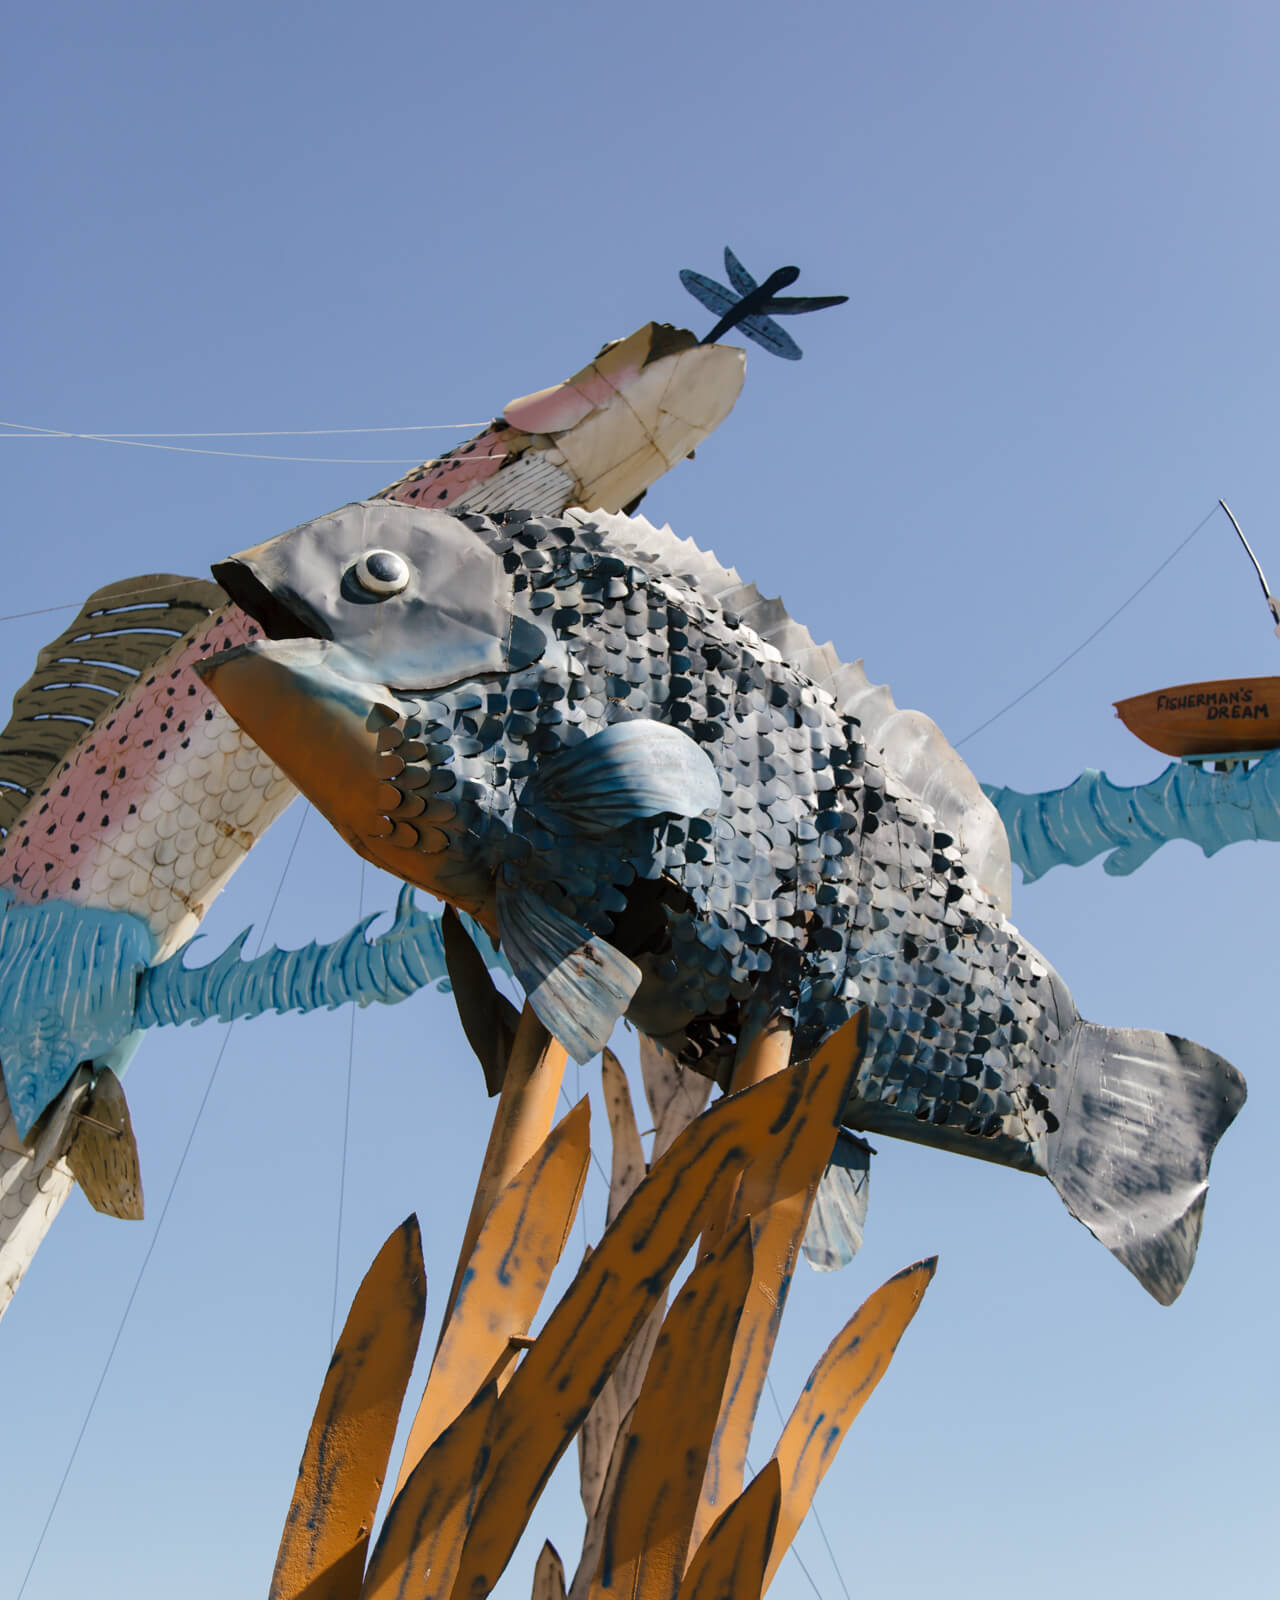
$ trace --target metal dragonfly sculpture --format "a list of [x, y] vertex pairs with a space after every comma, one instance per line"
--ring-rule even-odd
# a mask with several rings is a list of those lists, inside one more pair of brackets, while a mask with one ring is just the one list
[[710, 346], [735, 327], [760, 346], [781, 359], [800, 360], [803, 352], [793, 338], [774, 321], [774, 317], [812, 312], [848, 302], [847, 295], [800, 297], [778, 295], [778, 291], [794, 284], [801, 272], [796, 266], [780, 267], [758, 285], [727, 245], [724, 251], [725, 270], [732, 287], [727, 288], [711, 278], [685, 267], [679, 274], [682, 286], [703, 305], [721, 318], [701, 342]]

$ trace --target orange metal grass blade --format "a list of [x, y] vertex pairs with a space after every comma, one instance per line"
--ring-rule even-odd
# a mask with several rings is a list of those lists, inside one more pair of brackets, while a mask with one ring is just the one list
[[269, 1592], [271, 1600], [352, 1600], [359, 1595], [368, 1539], [384, 1479], [402, 1400], [415, 1358], [425, 1312], [426, 1286], [417, 1218], [411, 1215], [387, 1240], [360, 1285], [332, 1357], [305, 1446]]
[[680, 1292], [665, 1320], [642, 1385], [609, 1518], [592, 1596], [614, 1600], [675, 1600], [685, 1566], [693, 1522], [743, 1304], [752, 1283], [751, 1223], [746, 1219], [719, 1253], [703, 1259]]
[[834, 1137], [837, 1118], [847, 1098], [855, 1066], [853, 1059], [829, 1051], [740, 1094], [726, 1097], [684, 1131], [638, 1189], [582, 1268], [504, 1392], [489, 1441], [490, 1464], [452, 1593], [469, 1600], [488, 1593], [505, 1567], [544, 1483], [625, 1349], [694, 1242], [708, 1214], [715, 1214], [744, 1164], [768, 1150], [781, 1153], [774, 1164], [798, 1186], [797, 1163], [806, 1175], [813, 1162], [802, 1139], [799, 1158], [794, 1149], [797, 1128], [811, 1119]]
[[919, 1306], [936, 1268], [937, 1257], [917, 1263], [894, 1276], [865, 1302], [819, 1360], [784, 1429], [775, 1454], [784, 1488], [777, 1529], [764, 1582], [769, 1585], [849, 1427], [886, 1371], [901, 1338]]
[[[816, 1116], [792, 1122], [788, 1140], [779, 1146], [774, 1162], [761, 1157], [746, 1166], [727, 1216], [730, 1227], [746, 1216], [752, 1217], [755, 1279], [738, 1328], [724, 1402], [708, 1462], [706, 1479], [695, 1523], [695, 1541], [705, 1535], [717, 1515], [742, 1488], [750, 1436], [813, 1199], [835, 1142], [836, 1120], [827, 1121]], [[865, 1015], [860, 1013], [824, 1042], [812, 1064], [849, 1079], [855, 1071], [865, 1043]]]
[[578, 1564], [570, 1588], [568, 1600], [589, 1600], [592, 1580], [598, 1566], [610, 1507], [613, 1502], [626, 1451], [626, 1445], [634, 1412], [634, 1405], [620, 1420], [596, 1508], [588, 1517]]
[[677, 1595], [677, 1600], [759, 1600], [764, 1588], [766, 1563], [775, 1534], [781, 1495], [781, 1478], [777, 1461], [772, 1459], [738, 1498], [721, 1515], [694, 1554]]
[[446, 1321], [452, 1310], [466, 1267], [486, 1217], [503, 1189], [532, 1158], [551, 1129], [566, 1060], [565, 1050], [548, 1032], [526, 1002], [513, 1042], [493, 1123], [446, 1307]]
[[[578, 1434], [580, 1493], [584, 1509], [589, 1519], [596, 1510], [623, 1414], [630, 1410], [639, 1392], [639, 1384], [661, 1321], [659, 1310], [655, 1306], [656, 1325], [643, 1328], [596, 1399]], [[612, 1154], [607, 1224], [611, 1223], [646, 1173], [646, 1162], [625, 1073], [613, 1053], [607, 1049], [602, 1052], [602, 1085], [611, 1134]], [[627, 1370], [639, 1365], [640, 1371], [633, 1379]], [[631, 1381], [623, 1383], [624, 1371]]]
[[515, 1337], [526, 1334], [572, 1227], [590, 1159], [590, 1107], [585, 1097], [553, 1130], [499, 1196], [482, 1227], [440, 1341], [419, 1408], [410, 1431], [396, 1485], [398, 1492], [431, 1444], [472, 1399]]
[[531, 1600], [566, 1600], [566, 1590], [563, 1564], [554, 1546], [548, 1540], [544, 1545], [536, 1563]]
[[426, 1453], [393, 1501], [371, 1556], [361, 1600], [438, 1600], [450, 1591], [486, 1459], [484, 1445], [498, 1400], [496, 1383], [487, 1385]]

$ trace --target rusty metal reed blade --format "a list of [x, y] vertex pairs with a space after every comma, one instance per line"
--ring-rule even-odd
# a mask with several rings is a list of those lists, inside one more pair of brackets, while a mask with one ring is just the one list
[[488, 1465], [452, 1591], [455, 1597], [487, 1595], [506, 1565], [543, 1485], [629, 1342], [669, 1282], [710, 1215], [718, 1215], [741, 1168], [751, 1161], [765, 1161], [786, 1193], [805, 1186], [812, 1167], [811, 1142], [800, 1134], [811, 1123], [834, 1140], [837, 1121], [851, 1085], [857, 1061], [845, 1051], [827, 1051], [746, 1091], [725, 1098], [686, 1129], [629, 1200], [596, 1251], [586, 1261], [501, 1398], [486, 1443]]
[[764, 1590], [766, 1564], [774, 1540], [781, 1496], [781, 1477], [777, 1461], [772, 1459], [719, 1517], [693, 1555], [676, 1600], [759, 1600]]
[[753, 1273], [750, 1220], [746, 1218], [719, 1251], [703, 1258], [681, 1290], [663, 1324], [634, 1413], [607, 1525], [591, 1600], [675, 1600], [685, 1567], [694, 1519], [738, 1325]]
[[411, 1215], [386, 1241], [358, 1289], [332, 1357], [305, 1446], [269, 1592], [270, 1600], [355, 1600], [359, 1596], [367, 1546], [404, 1395], [416, 1354], [425, 1312], [426, 1286], [417, 1218]]
[[848, 1430], [887, 1369], [903, 1333], [916, 1313], [937, 1266], [936, 1256], [900, 1271], [864, 1302], [817, 1363], [781, 1435], [774, 1457], [780, 1467], [783, 1489], [777, 1529], [769, 1555], [765, 1586], [772, 1580]]
[[590, 1159], [590, 1106], [585, 1098], [556, 1126], [498, 1197], [483, 1224], [440, 1340], [425, 1389], [409, 1434], [396, 1483], [397, 1493], [433, 1442], [464, 1409], [517, 1338], [527, 1333], [572, 1228]]
[[485, 1443], [498, 1402], [496, 1383], [489, 1383], [427, 1451], [393, 1501], [376, 1541], [360, 1595], [361, 1600], [439, 1600], [450, 1594], [478, 1489], [483, 1479], [487, 1457]]
[[445, 1324], [456, 1300], [461, 1281], [483, 1223], [499, 1194], [533, 1156], [551, 1128], [566, 1060], [565, 1048], [553, 1039], [526, 1001], [507, 1064], [502, 1087], [446, 1307]]
[[[736, 1497], [742, 1487], [750, 1436], [817, 1185], [832, 1153], [839, 1113], [828, 1122], [816, 1116], [792, 1122], [785, 1138], [744, 1166], [741, 1180], [726, 1215], [725, 1226], [734, 1227], [745, 1217], [751, 1217], [756, 1279], [738, 1326], [731, 1366], [695, 1523], [695, 1542], [705, 1536], [720, 1510]], [[866, 1032], [865, 1013], [859, 1013], [828, 1039], [813, 1058], [812, 1067], [850, 1081], [862, 1056]], [[776, 1072], [759, 1087], [778, 1081]], [[776, 1070], [776, 1055], [768, 1070]]]
[[546, 1541], [540, 1553], [535, 1568], [531, 1600], [566, 1600], [565, 1578], [563, 1564], [557, 1551], [551, 1541]]

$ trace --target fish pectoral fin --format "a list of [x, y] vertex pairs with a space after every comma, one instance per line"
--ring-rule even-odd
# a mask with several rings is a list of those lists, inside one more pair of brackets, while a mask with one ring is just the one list
[[835, 1271], [847, 1266], [861, 1247], [869, 1196], [869, 1172], [872, 1147], [854, 1134], [841, 1130], [838, 1134], [830, 1162], [820, 1182], [802, 1243], [803, 1252], [811, 1267], [818, 1271]]
[[1047, 1175], [1068, 1207], [1162, 1305], [1177, 1298], [1194, 1263], [1201, 1225], [1210, 1160], [1218, 1141], [1245, 1101], [1243, 1077], [1221, 1057], [1191, 1041], [1152, 1031], [1101, 1027], [1080, 1021], [1073, 1044], [1068, 1078], [1055, 1109], [1061, 1121], [1048, 1137]]
[[638, 967], [616, 949], [535, 894], [503, 885], [498, 889], [497, 906], [501, 944], [514, 973], [538, 1017], [580, 1065], [602, 1049], [638, 987], [641, 975]]
[[589, 738], [543, 762], [522, 795], [521, 804], [534, 812], [548, 812], [587, 835], [602, 836], [638, 819], [665, 815], [697, 817], [719, 809], [722, 787], [714, 764], [696, 741], [676, 727], [645, 718], [613, 723]]
[[127, 1220], [143, 1219], [143, 1194], [137, 1148], [124, 1091], [116, 1073], [105, 1067], [98, 1075], [85, 1101], [73, 1113], [77, 1126], [66, 1155], [67, 1164], [95, 1211]]

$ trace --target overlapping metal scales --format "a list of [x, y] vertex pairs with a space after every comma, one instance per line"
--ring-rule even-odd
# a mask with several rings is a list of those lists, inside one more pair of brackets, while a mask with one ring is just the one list
[[897, 707], [887, 686], [870, 683], [861, 661], [843, 663], [831, 643], [817, 644], [807, 628], [791, 617], [780, 598], [767, 598], [709, 552], [642, 517], [576, 509], [566, 513], [566, 520], [595, 524], [605, 532], [616, 549], [692, 584], [726, 611], [735, 614], [769, 646], [829, 696], [842, 714], [858, 719], [864, 741], [886, 769], [929, 806], [943, 829], [953, 834], [967, 869], [1007, 914], [1010, 908], [1011, 868], [1010, 848], [1001, 818], [972, 773], [933, 721], [922, 712]]
[[71, 624], [39, 652], [35, 671], [15, 695], [11, 719], [0, 735], [0, 839], [9, 831], [34, 794], [81, 736], [107, 714], [145, 671], [183, 635], [226, 602], [225, 593], [213, 582], [166, 574], [151, 574], [118, 581], [97, 590], [88, 598]]

